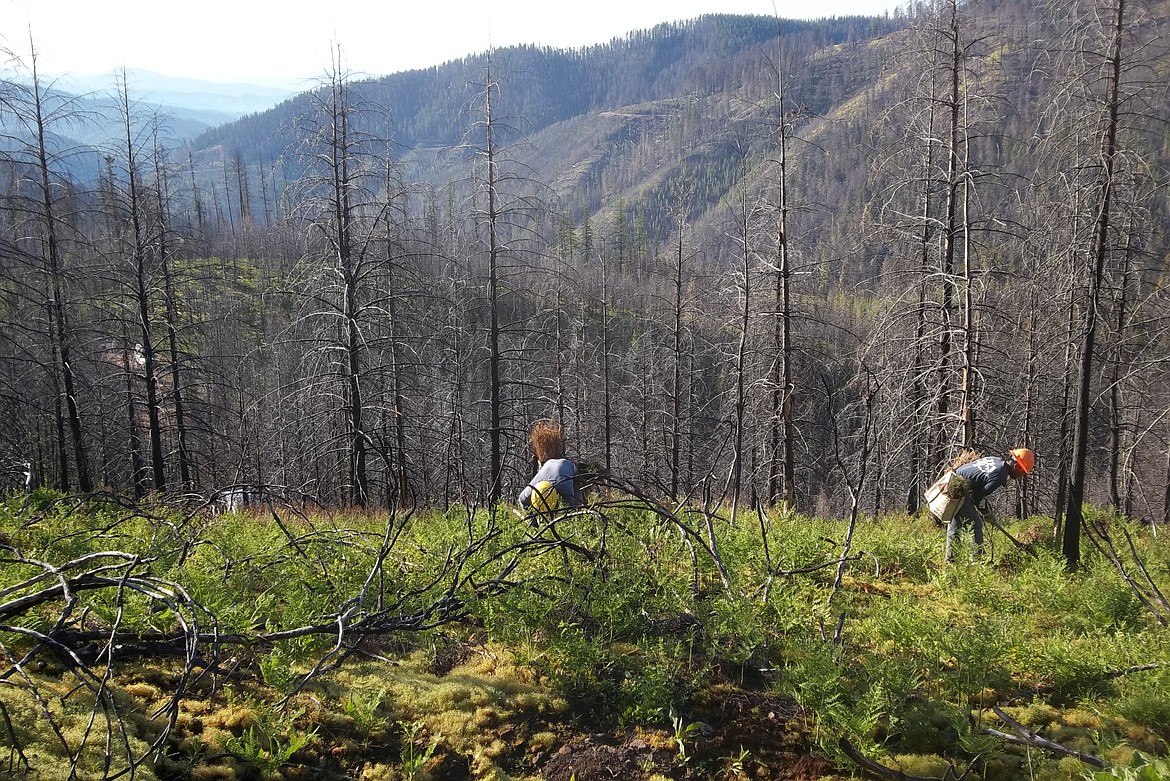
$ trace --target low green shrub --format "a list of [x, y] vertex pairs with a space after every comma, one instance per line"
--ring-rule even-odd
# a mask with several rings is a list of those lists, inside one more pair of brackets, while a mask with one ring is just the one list
[[[19, 551], [57, 567], [85, 555], [125, 553], [134, 572], [170, 590], [150, 594], [93, 587], [77, 592], [69, 625], [157, 634], [196, 621], [207, 636], [254, 638], [259, 633], [302, 627], [336, 626], [339, 608], [352, 623], [379, 612], [436, 623], [426, 630], [403, 624], [337, 650], [347, 667], [358, 657], [411, 659], [411, 681], [364, 680], [362, 691], [328, 693], [363, 740], [424, 717], [471, 755], [470, 741], [505, 708], [486, 691], [500, 682], [471, 687], [422, 660], [428, 647], [507, 647], [529, 685], [549, 686], [548, 698], [570, 705], [564, 718], [608, 728], [641, 727], [669, 730], [704, 686], [728, 681], [794, 697], [813, 722], [822, 753], [844, 764], [836, 743], [844, 736], [872, 757], [895, 755], [926, 769], [945, 757], [962, 766], [978, 753], [988, 761], [987, 777], [1077, 778], [1067, 765], [1039, 751], [1024, 752], [982, 732], [991, 707], [1012, 708], [1021, 722], [1087, 751], [1119, 757], [1135, 750], [1156, 756], [1170, 738], [1170, 635], [1107, 559], [1087, 546], [1082, 568], [1072, 574], [1042, 538], [1051, 522], [1033, 518], [1009, 528], [1030, 546], [1026, 554], [1001, 540], [983, 563], [942, 564], [943, 531], [920, 519], [898, 515], [858, 522], [849, 556], [841, 562], [846, 524], [789, 513], [739, 513], [736, 523], [690, 510], [672, 518], [638, 508], [596, 509], [537, 528], [507, 512], [422, 511], [407, 517], [363, 513], [299, 515], [293, 512], [196, 516], [157, 504], [137, 514], [124, 504], [40, 495], [0, 505], [0, 533]], [[270, 699], [291, 692], [301, 676], [338, 647], [333, 631], [239, 646], [231, 652]], [[1170, 543], [1142, 528], [1095, 516], [1116, 537], [1122, 566], [1137, 574], [1135, 554], [1164, 594], [1170, 591]], [[235, 753], [258, 770], [277, 768], [305, 743], [293, 732], [257, 727], [232, 731]], [[31, 611], [10, 616], [0, 640], [15, 660], [36, 647], [32, 632], [49, 630], [61, 617], [62, 602], [53, 597]], [[38, 565], [13, 561], [0, 568], [0, 588], [11, 603], [35, 591]], [[43, 653], [36, 661], [45, 677], [61, 673], [61, 659]], [[442, 611], [426, 612], [442, 599], [461, 620], [444, 623]], [[26, 745], [50, 745], [27, 736], [26, 721], [13, 718]], [[93, 706], [77, 696], [69, 704], [87, 719]], [[443, 568], [456, 555], [463, 555], [458, 571]]]

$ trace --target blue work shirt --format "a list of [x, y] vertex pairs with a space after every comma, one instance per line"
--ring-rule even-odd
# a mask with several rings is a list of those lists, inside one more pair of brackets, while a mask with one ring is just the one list
[[954, 471], [968, 481], [971, 487], [970, 501], [977, 503], [982, 502], [992, 493], [1007, 483], [1010, 477], [1009, 466], [1003, 458], [996, 456], [985, 456], [962, 466]]

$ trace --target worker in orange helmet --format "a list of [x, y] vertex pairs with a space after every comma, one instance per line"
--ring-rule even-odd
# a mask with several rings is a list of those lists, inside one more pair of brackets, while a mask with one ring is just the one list
[[1003, 456], [985, 456], [953, 469], [956, 480], [952, 481], [963, 501], [947, 522], [946, 561], [953, 562], [954, 544], [963, 525], [971, 525], [974, 544], [972, 559], [976, 558], [981, 551], [984, 534], [984, 514], [989, 511], [981, 505], [995, 491], [1007, 484], [1009, 479], [1020, 479], [1028, 475], [1035, 467], [1035, 456], [1032, 450], [1025, 448], [1015, 448]]

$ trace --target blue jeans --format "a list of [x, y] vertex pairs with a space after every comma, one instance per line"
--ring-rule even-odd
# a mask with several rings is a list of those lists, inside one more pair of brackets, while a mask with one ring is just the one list
[[953, 561], [953, 547], [962, 526], [968, 525], [972, 528], [974, 545], [972, 552], [972, 560], [976, 559], [981, 552], [984, 539], [984, 519], [972, 500], [968, 498], [962, 505], [949, 522], [947, 529], [945, 558], [947, 562]]

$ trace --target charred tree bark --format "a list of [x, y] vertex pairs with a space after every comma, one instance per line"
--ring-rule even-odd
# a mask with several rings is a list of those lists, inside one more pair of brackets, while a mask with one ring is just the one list
[[146, 397], [147, 427], [153, 490], [162, 491], [166, 489], [166, 474], [159, 392], [158, 359], [154, 344], [154, 306], [149, 268], [153, 242], [147, 218], [145, 192], [139, 177], [139, 165], [133, 121], [133, 113], [125, 71], [120, 75], [119, 104], [121, 114], [126, 171], [125, 207], [129, 230], [129, 258], [131, 267], [134, 302], [137, 312], [137, 322]]
[[774, 373], [772, 379], [771, 420], [772, 434], [768, 498], [788, 510], [796, 510], [795, 480], [794, 417], [793, 395], [795, 389], [792, 370], [794, 355], [792, 336], [793, 315], [791, 293], [792, 273], [788, 224], [788, 144], [792, 121], [799, 117], [799, 112], [787, 113], [785, 109], [785, 86], [782, 49], [776, 65], [777, 145], [778, 160], [776, 219], [777, 223], [777, 251], [775, 275], [773, 348]]
[[53, 171], [47, 137], [50, 131], [47, 98], [38, 70], [36, 49], [30, 38], [30, 55], [31, 82], [28, 95], [28, 116], [21, 118], [35, 138], [33, 150], [38, 177], [39, 215], [43, 262], [46, 268], [48, 284], [47, 299], [50, 323], [49, 336], [54, 364], [54, 381], [59, 393], [56, 409], [58, 484], [62, 490], [68, 490], [70, 484], [65, 429], [68, 428], [79, 489], [83, 492], [91, 492], [93, 487], [78, 397], [78, 384], [72, 356], [74, 336], [67, 312], [65, 261], [60, 243], [58, 205], [54, 192]]
[[1100, 152], [1101, 165], [1097, 187], [1098, 197], [1095, 228], [1089, 249], [1092, 265], [1086, 291], [1085, 323], [1082, 334], [1076, 388], [1076, 405], [1071, 470], [1067, 495], [1067, 508], [1062, 541], [1062, 550], [1068, 568], [1073, 571], [1079, 569], [1084, 500], [1087, 476], [1089, 411], [1092, 401], [1091, 391], [1098, 323], [1110, 231], [1114, 173], [1120, 115], [1120, 86], [1123, 58], [1122, 44], [1126, 0], [1116, 0], [1108, 60], [1108, 76], [1106, 106], [1107, 117]]

